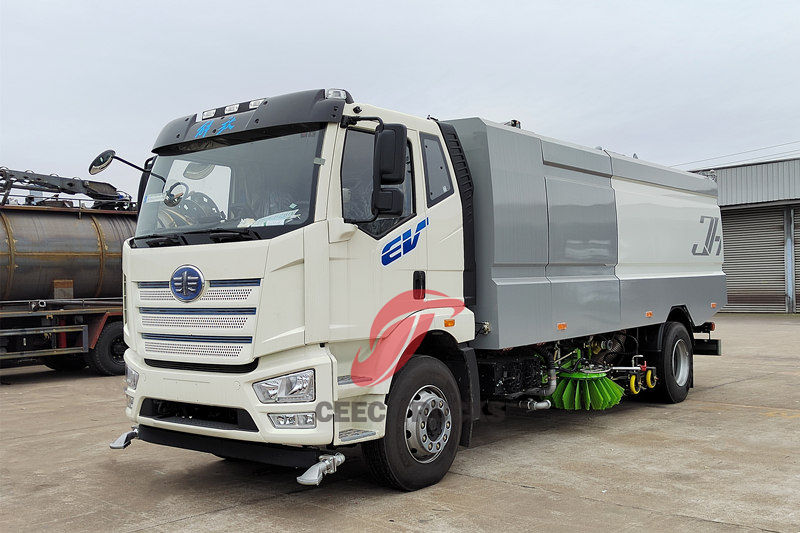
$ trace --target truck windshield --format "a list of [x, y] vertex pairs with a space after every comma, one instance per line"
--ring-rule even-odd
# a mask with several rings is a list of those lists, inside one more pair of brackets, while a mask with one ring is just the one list
[[171, 155], [159, 155], [156, 159], [145, 189], [136, 231], [137, 242], [148, 237], [171, 236], [175, 244], [188, 243], [186, 236], [191, 236], [194, 240], [211, 235], [245, 236], [249, 238], [269, 238], [305, 225], [313, 220], [314, 199], [324, 131], [321, 127], [305, 125], [289, 132], [284, 127], [279, 134], [235, 144], [223, 144], [217, 139], [187, 145], [190, 151]]

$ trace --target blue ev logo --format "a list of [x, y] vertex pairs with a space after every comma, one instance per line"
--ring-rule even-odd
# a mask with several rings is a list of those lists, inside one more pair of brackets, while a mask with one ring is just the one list
[[204, 281], [202, 275], [198, 269], [192, 266], [185, 265], [178, 268], [172, 275], [170, 281], [170, 289], [175, 298], [184, 302], [190, 302], [198, 298], [202, 291]]
[[416, 228], [412, 233], [411, 229], [407, 230], [393, 239], [383, 248], [381, 256], [381, 262], [383, 266], [386, 266], [403, 256], [411, 252], [416, 247], [422, 230], [429, 225], [429, 219], [425, 218], [417, 224]]

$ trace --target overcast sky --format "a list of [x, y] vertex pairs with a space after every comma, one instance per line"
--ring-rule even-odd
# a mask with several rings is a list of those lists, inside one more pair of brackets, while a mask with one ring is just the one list
[[[496, 121], [521, 120], [524, 129], [590, 146], [598, 146], [668, 165], [800, 140], [800, 1], [763, 1], [507, 2], [498, 1], [418, 2], [299, 1], [280, 3], [251, 1], [70, 1], [0, 0], [0, 166], [86, 178], [88, 162], [107, 147], [141, 164], [162, 126], [172, 119], [212, 107], [309, 88], [339, 87], [348, 89], [356, 100], [417, 115], [444, 118], [479, 116]], [[135, 192], [138, 173], [117, 163], [101, 177], [130, 192]], [[720, 162], [800, 150], [800, 143], [727, 158]]]

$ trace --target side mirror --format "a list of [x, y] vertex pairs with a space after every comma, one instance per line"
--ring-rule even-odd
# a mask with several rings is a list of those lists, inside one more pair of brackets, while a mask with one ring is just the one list
[[115, 154], [115, 150], [106, 150], [96, 157], [92, 162], [89, 167], [88, 171], [90, 175], [94, 175], [102, 171], [109, 166], [114, 158]]
[[153, 156], [146, 160], [144, 164], [143, 171], [141, 175], [138, 190], [137, 202], [138, 208], [138, 212], [141, 213], [142, 207], [142, 203], [144, 198], [144, 194], [151, 172], [154, 163], [156, 158], [157, 157]]
[[374, 177], [376, 185], [394, 185], [401, 184], [404, 180], [406, 167], [405, 162], [405, 153], [407, 141], [407, 127], [401, 124], [386, 124], [375, 134], [374, 163]]
[[372, 209], [374, 214], [397, 215], [402, 214], [404, 201], [403, 192], [396, 188], [383, 186], [400, 185], [405, 180], [406, 166], [407, 128], [401, 124], [386, 124], [375, 134]]

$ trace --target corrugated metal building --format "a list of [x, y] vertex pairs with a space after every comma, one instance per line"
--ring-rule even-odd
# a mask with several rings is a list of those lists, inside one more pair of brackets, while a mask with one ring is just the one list
[[725, 261], [723, 267], [727, 275], [728, 304], [722, 311], [745, 312], [800, 312], [798, 289], [800, 285], [800, 193], [800, 158], [796, 158], [700, 170], [696, 172], [715, 177], [718, 184], [719, 202], [722, 212], [723, 240]]

